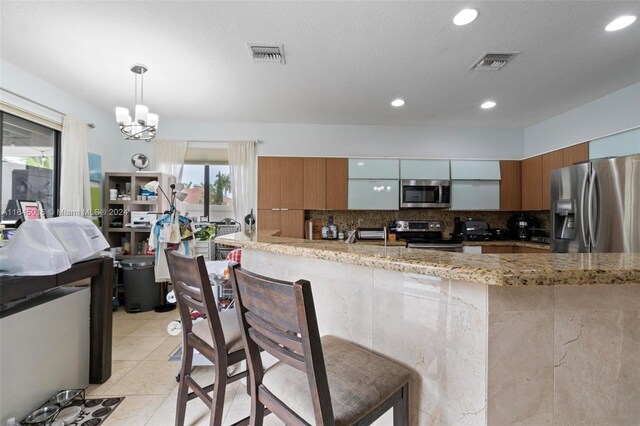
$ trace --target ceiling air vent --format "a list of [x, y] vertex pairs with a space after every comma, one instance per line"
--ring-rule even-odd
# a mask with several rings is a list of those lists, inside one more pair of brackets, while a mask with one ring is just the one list
[[270, 46], [262, 44], [249, 44], [250, 53], [254, 62], [267, 62], [285, 64], [285, 60], [283, 46], [281, 45]]
[[468, 70], [482, 70], [495, 71], [499, 70], [503, 67], [515, 57], [519, 53], [484, 53]]

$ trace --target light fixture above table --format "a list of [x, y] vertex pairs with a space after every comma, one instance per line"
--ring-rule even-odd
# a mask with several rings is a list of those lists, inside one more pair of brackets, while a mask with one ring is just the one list
[[[115, 107], [116, 119], [120, 127], [121, 132], [126, 136], [126, 140], [140, 140], [151, 141], [156, 135], [159, 118], [157, 114], [149, 113], [148, 107], [144, 105], [144, 89], [143, 85], [144, 75], [148, 70], [148, 66], [141, 64], [134, 64], [130, 70], [134, 73], [135, 87], [134, 99], [135, 105], [134, 118], [133, 120], [127, 108], [121, 107]], [[138, 75], [140, 78], [140, 101], [138, 104]]]

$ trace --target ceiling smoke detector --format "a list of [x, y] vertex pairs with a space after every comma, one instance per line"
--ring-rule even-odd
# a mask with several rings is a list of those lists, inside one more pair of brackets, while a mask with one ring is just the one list
[[470, 70], [495, 71], [499, 70], [503, 67], [515, 57], [519, 53], [485, 53], [468, 69]]
[[284, 54], [283, 45], [273, 45], [271, 46], [263, 44], [248, 44], [250, 53], [254, 62], [267, 62], [285, 64], [285, 59]]

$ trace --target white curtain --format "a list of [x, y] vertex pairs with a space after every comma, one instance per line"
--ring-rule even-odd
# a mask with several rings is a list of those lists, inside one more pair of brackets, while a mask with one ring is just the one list
[[[255, 141], [240, 141], [238, 142], [230, 142], [228, 147], [229, 153], [229, 162], [234, 212], [236, 220], [242, 224], [244, 223], [244, 217], [255, 207], [257, 198], [256, 182], [256, 164]], [[258, 213], [254, 211], [254, 216]]]
[[153, 169], [162, 173], [175, 176], [177, 182], [180, 182], [182, 175], [183, 165], [188, 143], [186, 141], [168, 140], [154, 140], [152, 142], [154, 149], [154, 159], [155, 163]]
[[60, 216], [81, 214], [87, 215], [91, 207], [90, 188], [87, 143], [87, 123], [81, 121], [69, 116], [65, 116], [63, 122], [61, 144]]

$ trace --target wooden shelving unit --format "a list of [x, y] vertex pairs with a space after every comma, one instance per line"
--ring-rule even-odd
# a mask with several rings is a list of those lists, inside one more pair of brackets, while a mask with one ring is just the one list
[[[135, 199], [140, 193], [140, 188], [152, 181], [157, 181], [168, 196], [171, 192], [170, 185], [175, 182], [175, 177], [163, 174], [151, 172], [127, 173], [116, 172], [105, 174], [104, 182], [103, 199], [104, 212], [102, 217], [103, 233], [111, 247], [123, 247], [123, 242], [127, 240], [130, 244], [130, 252], [126, 255], [119, 256], [118, 258], [146, 256], [138, 251], [138, 244], [149, 239], [150, 228], [138, 228], [126, 227], [125, 225], [131, 222], [131, 212], [155, 212], [162, 213], [169, 209], [169, 203], [162, 193], [158, 190], [158, 200], [142, 201]], [[116, 189], [117, 184], [120, 188], [122, 193], [127, 193], [131, 196], [131, 200], [109, 200], [109, 189]], [[122, 217], [122, 226], [112, 226], [113, 221]]]

